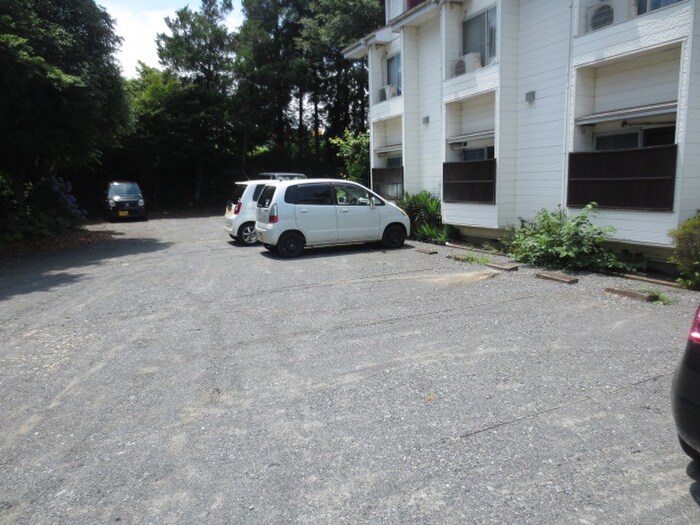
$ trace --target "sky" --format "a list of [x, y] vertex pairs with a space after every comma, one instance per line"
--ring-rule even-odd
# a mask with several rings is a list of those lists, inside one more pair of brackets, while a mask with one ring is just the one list
[[[161, 67], [158, 61], [155, 39], [157, 34], [166, 32], [167, 28], [164, 21], [165, 17], [174, 17], [176, 11], [187, 5], [193, 10], [198, 10], [200, 5], [199, 0], [97, 0], [96, 3], [104, 7], [116, 22], [115, 31], [123, 40], [121, 49], [116, 55], [121, 65], [123, 77], [134, 78], [138, 75], [136, 71], [137, 62], [141, 61], [152, 67]], [[243, 19], [240, 0], [233, 0], [234, 9], [225, 22], [231, 31], [238, 28]]]

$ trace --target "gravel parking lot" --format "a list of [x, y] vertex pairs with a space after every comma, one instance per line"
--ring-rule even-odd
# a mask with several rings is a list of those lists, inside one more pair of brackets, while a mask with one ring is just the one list
[[[600, 275], [581, 275], [579, 284], [566, 285], [534, 278], [537, 269], [504, 272], [447, 258], [461, 251], [441, 246], [432, 256], [417, 249], [434, 247], [411, 241], [396, 252], [370, 245], [310, 250], [298, 259], [284, 260], [259, 247], [240, 247], [227, 240], [221, 217], [177, 218], [91, 226], [113, 238], [85, 248], [5, 260], [0, 266], [0, 523], [34, 524], [282, 524], [694, 524], [700, 522], [700, 467], [686, 459], [678, 447], [670, 411], [670, 383], [699, 299], [696, 293]], [[658, 288], [674, 301], [669, 305], [644, 303], [603, 293], [610, 286], [634, 289]]]

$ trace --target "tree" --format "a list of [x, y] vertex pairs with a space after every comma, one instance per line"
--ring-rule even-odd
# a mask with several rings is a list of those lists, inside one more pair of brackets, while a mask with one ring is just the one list
[[303, 28], [297, 43], [309, 59], [316, 76], [313, 83], [312, 99], [322, 106], [326, 119], [326, 132], [331, 136], [339, 136], [347, 129], [362, 131], [366, 130], [367, 101], [366, 90], [367, 76], [366, 65], [362, 62], [350, 62], [343, 57], [342, 50], [349, 44], [365, 35], [369, 30], [380, 27], [383, 23], [383, 2], [376, 0], [319, 0], [313, 3], [310, 15], [302, 21]]
[[185, 167], [190, 165], [194, 176], [192, 204], [199, 205], [207, 167], [214, 160], [230, 153], [233, 148], [231, 122], [231, 95], [233, 87], [233, 78], [231, 72], [234, 48], [234, 38], [223, 23], [224, 17], [232, 8], [231, 0], [202, 0], [200, 11], [194, 12], [187, 7], [177, 10], [175, 18], [167, 18], [166, 22], [171, 34], [158, 34], [157, 41], [159, 59], [169, 73], [177, 76], [184, 88], [177, 92], [176, 103], [171, 99], [163, 101], [172, 125], [168, 132], [178, 145], [180, 154], [186, 156]]
[[14, 197], [15, 214], [26, 214], [27, 185], [34, 185], [57, 173], [61, 168], [82, 166], [99, 161], [102, 149], [113, 140], [125, 123], [126, 111], [122, 80], [113, 55], [120, 42], [113, 29], [113, 21], [104, 9], [97, 6], [93, 0], [4, 0], [0, 5], [0, 152], [0, 168]]
[[234, 50], [234, 38], [223, 23], [226, 15], [233, 9], [231, 0], [202, 0], [200, 11], [194, 12], [187, 6], [177, 11], [175, 18], [168, 17], [165, 21], [171, 33], [170, 35], [162, 33], [157, 36], [158, 55], [162, 64], [182, 78], [201, 85], [207, 89], [226, 95], [232, 84], [231, 70]]

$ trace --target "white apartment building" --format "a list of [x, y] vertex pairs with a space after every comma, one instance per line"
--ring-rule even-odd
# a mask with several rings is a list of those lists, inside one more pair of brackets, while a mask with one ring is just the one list
[[700, 210], [700, 20], [693, 0], [386, 0], [386, 25], [344, 50], [346, 58], [368, 58], [372, 187], [390, 199], [425, 190], [441, 197], [444, 221], [474, 236], [496, 237], [502, 228], [518, 224], [518, 218], [531, 218], [541, 209], [555, 210], [558, 206], [574, 211], [589, 202], [598, 202], [597, 224], [615, 226], [614, 240], [664, 255], [674, 243], [667, 233]]

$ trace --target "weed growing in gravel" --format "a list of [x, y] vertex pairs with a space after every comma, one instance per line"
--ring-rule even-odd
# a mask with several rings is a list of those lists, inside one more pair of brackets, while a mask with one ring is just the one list
[[655, 288], [646, 288], [641, 290], [643, 292], [648, 294], [652, 296], [652, 301], [654, 304], [669, 305], [675, 302], [672, 298], [660, 290]]
[[489, 263], [490, 259], [485, 255], [481, 255], [473, 253], [468, 252], [461, 255], [457, 255], [453, 257], [454, 259], [462, 262], [476, 264], [480, 264], [484, 265]]

